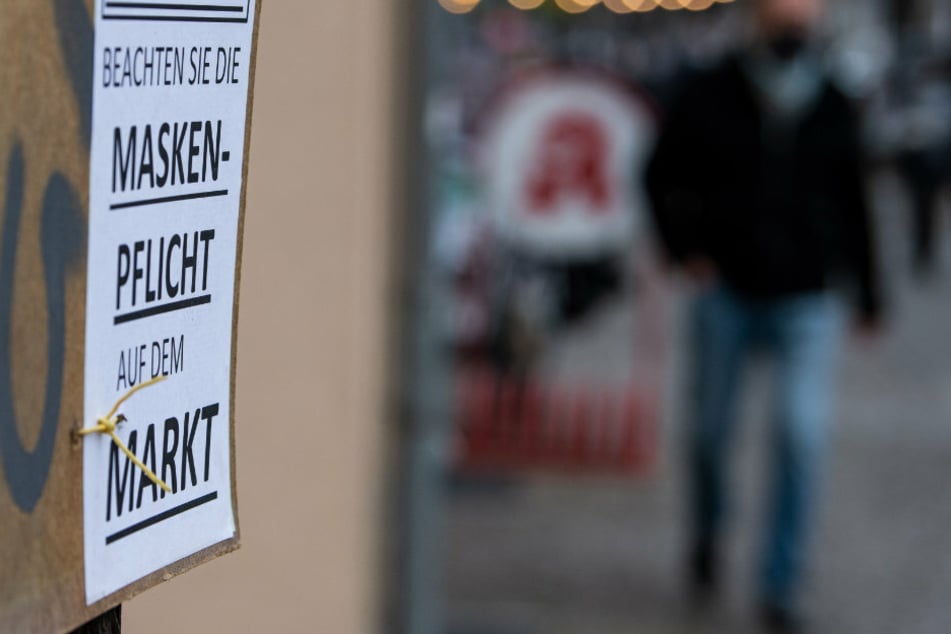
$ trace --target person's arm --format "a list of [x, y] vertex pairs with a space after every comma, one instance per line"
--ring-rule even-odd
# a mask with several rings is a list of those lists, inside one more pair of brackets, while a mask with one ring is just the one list
[[664, 120], [660, 134], [646, 172], [646, 188], [649, 199], [654, 226], [667, 255], [673, 263], [682, 264], [697, 254], [696, 221], [700, 213], [701, 199], [694, 185], [694, 171], [692, 167], [698, 149], [697, 145], [696, 124], [692, 116], [689, 91], [677, 99]]
[[876, 233], [874, 219], [867, 203], [865, 187], [865, 158], [859, 133], [858, 114], [853, 111], [850, 115], [849, 130], [849, 142], [850, 148], [844, 176], [845, 197], [846, 233], [848, 240], [850, 263], [857, 278], [857, 294], [856, 301], [860, 325], [876, 326], [882, 321], [883, 305]]

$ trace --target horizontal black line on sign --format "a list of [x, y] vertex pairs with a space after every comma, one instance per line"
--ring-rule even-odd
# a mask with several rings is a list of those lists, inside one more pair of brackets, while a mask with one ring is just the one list
[[180, 505], [139, 522], [106, 537], [105, 542], [108, 545], [151, 526], [192, 509], [217, 499], [218, 491], [213, 492]]
[[107, 1], [105, 6], [109, 8], [132, 9], [138, 8], [145, 9], [174, 10], [188, 11], [229, 12], [243, 12], [245, 7], [237, 5], [224, 6], [222, 5], [199, 5], [171, 3], [149, 2], [133, 2], [123, 1], [119, 2]]
[[222, 23], [248, 23], [248, 17], [240, 18], [212, 17], [182, 16], [159, 16], [155, 15], [143, 16], [128, 14], [130, 15], [104, 15], [103, 20], [124, 20], [147, 21], [189, 22]]
[[110, 210], [117, 210], [135, 207], [175, 202], [213, 197], [224, 196], [228, 194], [228, 190], [224, 189], [171, 196], [146, 199], [113, 204], [109, 206]]
[[125, 323], [166, 313], [211, 303], [211, 294], [201, 296], [195, 297], [166, 304], [159, 305], [128, 313], [117, 315], [114, 319], [114, 325]]

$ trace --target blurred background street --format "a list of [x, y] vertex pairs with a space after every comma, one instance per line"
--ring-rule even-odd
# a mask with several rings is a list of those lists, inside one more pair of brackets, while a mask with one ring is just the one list
[[[682, 634], [755, 632], [753, 589], [760, 510], [765, 496], [762, 459], [766, 448], [768, 376], [751, 371], [753, 387], [742, 405], [742, 427], [733, 476], [739, 488], [722, 602], [699, 613], [689, 609], [684, 561], [683, 476], [678, 399], [683, 354], [677, 351], [661, 444], [662, 456], [654, 472], [638, 481], [551, 477], [497, 478], [456, 478], [450, 485], [444, 570], [451, 634]], [[944, 257], [937, 275], [924, 285], [911, 278], [907, 240], [893, 239], [882, 246], [895, 309], [884, 337], [869, 343], [851, 338], [841, 365], [839, 395], [810, 603], [816, 633], [943, 634], [951, 630], [951, 558], [951, 498], [948, 494], [951, 433], [951, 338], [943, 334], [951, 311], [951, 267]], [[895, 237], [907, 235], [908, 200], [892, 174], [883, 173], [869, 184], [884, 235]]]

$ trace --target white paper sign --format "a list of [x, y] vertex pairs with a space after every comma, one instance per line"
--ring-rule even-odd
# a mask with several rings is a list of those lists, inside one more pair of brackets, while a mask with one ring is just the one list
[[235, 535], [231, 488], [230, 389], [236, 254], [255, 0], [152, 0], [148, 2], [96, 0], [85, 364], [85, 426], [93, 426], [127, 390], [161, 374], [168, 378], [137, 393], [119, 409], [127, 420], [118, 426], [118, 437], [173, 490], [169, 495], [159, 489], [102, 433], [85, 437], [83, 480], [86, 601], [90, 604], [163, 567]]

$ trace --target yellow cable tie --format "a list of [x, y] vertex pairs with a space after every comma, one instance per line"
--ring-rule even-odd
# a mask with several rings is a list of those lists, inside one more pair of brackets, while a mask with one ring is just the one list
[[77, 433], [81, 436], [97, 433], [108, 435], [120, 450], [154, 483], [168, 493], [172, 492], [170, 487], [129, 450], [116, 433], [117, 425], [127, 419], [117, 412], [120, 406], [138, 391], [156, 384], [166, 379], [166, 376], [161, 375], [133, 387], [118, 399], [107, 415], [98, 418], [96, 426], [82, 429]]

